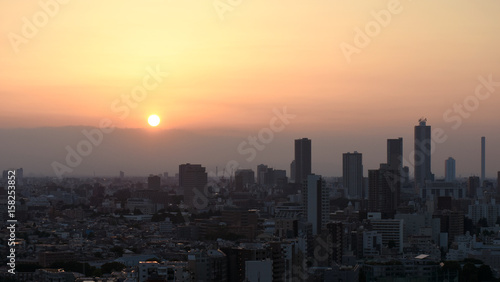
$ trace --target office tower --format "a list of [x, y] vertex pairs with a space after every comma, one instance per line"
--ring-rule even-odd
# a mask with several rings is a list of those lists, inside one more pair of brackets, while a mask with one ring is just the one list
[[237, 169], [235, 173], [235, 189], [239, 191], [243, 190], [243, 188], [246, 188], [251, 185], [255, 184], [255, 174], [253, 170], [249, 169]]
[[485, 137], [481, 137], [481, 182], [482, 184], [485, 180]]
[[184, 189], [184, 204], [190, 207], [199, 209], [203, 208], [207, 201], [207, 198], [203, 199], [200, 197], [206, 197], [205, 192], [205, 187], [208, 181], [206, 172], [204, 167], [199, 164], [190, 164], [189, 163], [185, 164], [179, 165], [179, 186]]
[[389, 169], [397, 170], [399, 174], [400, 180], [403, 183], [405, 183], [405, 177], [403, 169], [403, 138], [400, 137], [396, 139], [387, 139], [387, 162]]
[[376, 231], [377, 233], [382, 235], [382, 245], [387, 247], [394, 242], [394, 248], [398, 250], [398, 254], [403, 252], [403, 231], [404, 219], [371, 219], [370, 222], [373, 231]]
[[125, 172], [121, 171], [119, 173], [120, 178], [123, 179], [125, 176]]
[[500, 171], [498, 171], [497, 174], [497, 194], [500, 194]]
[[263, 164], [261, 164], [257, 166], [257, 184], [260, 185], [264, 185], [265, 179], [265, 173], [267, 172], [268, 166]]
[[399, 137], [401, 138], [395, 139], [387, 139], [387, 163], [390, 169], [395, 169], [401, 171], [403, 167], [403, 138]]
[[347, 195], [349, 199], [363, 199], [363, 173], [362, 158], [362, 154], [356, 151], [353, 153], [343, 153], [343, 183], [344, 189], [347, 189]]
[[427, 120], [423, 118], [419, 120], [419, 125], [415, 126], [414, 135], [414, 169], [415, 185], [417, 189], [422, 189], [425, 185], [425, 181], [428, 180], [433, 181], [433, 176], [431, 172], [431, 126], [427, 126], [426, 123]]
[[161, 178], [158, 176], [154, 175], [150, 175], [148, 178], [148, 189], [153, 190], [159, 190], [161, 185]]
[[342, 258], [344, 249], [344, 229], [345, 227], [341, 221], [334, 221], [326, 224], [327, 234], [328, 232], [327, 243], [329, 257], [328, 261], [329, 265], [333, 265], [335, 263], [341, 266], [342, 262]]
[[295, 183], [303, 184], [301, 183], [308, 178], [306, 177], [311, 174], [311, 140], [306, 138], [296, 139], [295, 142]]
[[295, 182], [295, 175], [296, 171], [295, 160], [293, 160], [290, 165], [290, 180], [293, 182]]
[[399, 203], [401, 184], [400, 178], [397, 170], [389, 169], [388, 164], [380, 164], [380, 168], [376, 170], [369, 170], [368, 173], [369, 188], [368, 211], [373, 212], [381, 212], [385, 218], [390, 218], [394, 215]]
[[308, 222], [312, 224], [313, 235], [317, 235], [329, 220], [330, 209], [329, 198], [329, 193], [326, 187], [325, 181], [323, 180], [321, 176], [312, 174], [307, 176], [306, 181], [304, 181], [302, 188], [302, 196], [304, 212], [304, 215]]
[[476, 176], [472, 176], [468, 178], [467, 189], [467, 196], [471, 198], [475, 198], [477, 195], [477, 189], [481, 186], [480, 183], [480, 178]]
[[456, 176], [456, 171], [455, 160], [451, 157], [449, 157], [445, 162], [445, 181], [447, 182], [451, 182], [455, 180]]

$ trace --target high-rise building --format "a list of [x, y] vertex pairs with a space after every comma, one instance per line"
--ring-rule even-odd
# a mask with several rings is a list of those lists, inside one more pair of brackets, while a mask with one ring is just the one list
[[403, 138], [399, 137], [401, 138], [395, 139], [387, 139], [387, 163], [389, 168], [391, 169], [395, 169], [399, 171], [401, 171], [403, 167]]
[[398, 171], [401, 182], [406, 184], [407, 175], [403, 169], [403, 138], [400, 137], [396, 139], [387, 139], [387, 160], [388, 168]]
[[295, 160], [293, 160], [290, 165], [290, 181], [295, 182], [295, 175], [296, 171]]
[[382, 235], [382, 244], [388, 248], [392, 243], [394, 246], [394, 248], [398, 250], [398, 254], [403, 252], [403, 224], [404, 220], [400, 219], [374, 219], [369, 221], [373, 231], [376, 231], [377, 233]]
[[347, 195], [349, 199], [364, 199], [363, 190], [363, 175], [362, 154], [356, 151], [353, 153], [343, 153], [343, 183], [344, 189], [347, 189]]
[[344, 247], [344, 229], [345, 227], [341, 221], [333, 221], [335, 222], [330, 222], [326, 224], [326, 228], [328, 233], [327, 242], [329, 257], [329, 265], [333, 265], [333, 263], [337, 263], [338, 265], [342, 265], [342, 259]]
[[467, 196], [471, 198], [475, 198], [477, 195], [477, 189], [481, 186], [480, 182], [480, 178], [477, 176], [472, 176], [468, 178], [467, 187]]
[[257, 184], [260, 185], [264, 185], [265, 183], [265, 173], [267, 172], [268, 166], [263, 164], [261, 164], [257, 166]]
[[485, 177], [485, 136], [481, 137], [481, 183], [482, 183], [486, 180]]
[[255, 174], [253, 170], [251, 169], [237, 169], [235, 173], [235, 189], [239, 191], [244, 190], [242, 189], [250, 185], [255, 184]]
[[307, 176], [307, 180], [303, 183], [302, 190], [302, 196], [304, 212], [304, 215], [308, 222], [312, 224], [313, 235], [317, 235], [329, 220], [330, 208], [329, 193], [326, 187], [326, 184], [322, 176], [312, 174]]
[[500, 194], [500, 171], [498, 171], [497, 174], [497, 194]]
[[419, 125], [415, 126], [414, 135], [414, 169], [415, 185], [418, 190], [424, 187], [427, 180], [432, 181], [434, 177], [431, 172], [431, 126], [426, 126], [426, 119], [419, 119]]
[[179, 165], [179, 186], [184, 189], [184, 204], [190, 207], [195, 208], [202, 208], [204, 203], [206, 203], [206, 199], [200, 199], [200, 197], [204, 196], [204, 189], [208, 181], [207, 174], [204, 167], [199, 164], [190, 164], [189, 163], [185, 164]]
[[295, 142], [295, 183], [303, 184], [301, 183], [308, 178], [306, 177], [312, 173], [311, 165], [311, 140], [306, 138], [296, 139]]
[[445, 161], [445, 180], [446, 182], [450, 182], [455, 181], [456, 175], [456, 163], [454, 158], [450, 157]]
[[160, 176], [154, 175], [150, 175], [148, 178], [148, 189], [153, 190], [159, 190], [161, 185], [161, 180]]
[[386, 218], [392, 217], [395, 213], [399, 203], [400, 192], [401, 188], [401, 179], [397, 170], [389, 169], [387, 164], [381, 164], [379, 169], [375, 170], [369, 170], [368, 173], [369, 190], [368, 207], [368, 211], [373, 212], [380, 212]]

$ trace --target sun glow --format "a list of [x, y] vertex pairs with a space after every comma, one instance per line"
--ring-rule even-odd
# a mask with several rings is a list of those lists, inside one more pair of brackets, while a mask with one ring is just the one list
[[150, 125], [154, 127], [158, 125], [159, 125], [160, 121], [160, 120], [159, 116], [155, 115], [150, 115], [148, 119], [149, 126]]

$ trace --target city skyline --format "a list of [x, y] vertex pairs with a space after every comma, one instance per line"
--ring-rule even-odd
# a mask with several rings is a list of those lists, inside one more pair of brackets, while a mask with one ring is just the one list
[[[403, 158], [406, 166], [411, 160], [413, 134], [412, 129], [419, 117], [426, 117], [439, 136], [432, 157], [432, 171], [438, 177], [444, 177], [443, 161], [452, 155], [457, 160], [457, 176], [480, 175], [479, 137], [486, 136], [489, 144], [498, 144], [500, 140], [496, 117], [500, 76], [498, 67], [500, 42], [495, 35], [500, 25], [494, 12], [500, 8], [500, 3], [486, 0], [480, 5], [466, 1], [434, 3], [378, 0], [368, 2], [328, 2], [311, 5], [297, 1], [288, 1], [286, 13], [278, 3], [244, 3], [222, 13], [209, 3], [196, 5], [178, 1], [131, 2], [117, 10], [115, 1], [95, 4], [99, 9], [72, 2], [28, 3], [0, 2], [0, 33], [6, 35], [1, 43], [0, 95], [5, 98], [0, 106], [1, 168], [25, 167], [28, 174], [54, 176], [53, 162], [64, 163], [68, 145], [74, 149], [85, 138], [80, 127], [115, 126], [114, 132], [103, 133], [104, 137], [69, 175], [116, 175], [121, 170], [131, 175], [146, 175], [176, 170], [177, 165], [188, 162], [204, 164], [209, 172], [224, 167], [234, 159], [243, 168], [252, 168], [261, 163], [290, 172], [292, 140], [305, 137], [313, 140], [312, 171], [325, 176], [341, 176], [342, 170], [341, 153], [356, 151], [364, 152], [364, 175], [384, 161], [383, 151], [385, 139], [399, 137], [405, 140]], [[493, 178], [500, 165], [500, 148], [489, 146], [486, 153], [486, 177]], [[161, 121], [157, 127], [148, 126], [148, 116], [157, 114]], [[441, 12], [448, 4], [454, 11], [442, 17]], [[381, 27], [376, 34], [365, 29], [372, 26]], [[315, 20], [304, 21], [296, 14], [302, 14]], [[91, 15], [93, 24], [83, 25]], [[253, 23], [256, 14], [262, 21]], [[422, 14], [426, 15], [426, 23], [421, 22]], [[366, 46], [359, 42], [368, 37]]]
[[[234, 133], [220, 138], [212, 132], [204, 131], [192, 132], [175, 130], [159, 132], [137, 129], [115, 129], [115, 132], [104, 136], [104, 142], [94, 147], [90, 156], [82, 156], [82, 162], [66, 176], [91, 176], [95, 174], [101, 176], [117, 176], [120, 171], [126, 171], [127, 175], [146, 176], [152, 173], [159, 174], [165, 172], [175, 173], [179, 164], [188, 162], [199, 163], [207, 167], [207, 171], [214, 175], [217, 167], [220, 174], [235, 161], [243, 169], [255, 169], [258, 164], [266, 164], [276, 169], [284, 169], [290, 178], [290, 159], [293, 159], [293, 141], [296, 137], [287, 132], [277, 133], [274, 141], [266, 145], [265, 149], [257, 154], [255, 159], [250, 161], [238, 152], [238, 145], [245, 141]], [[0, 130], [0, 136], [4, 141], [5, 146], [0, 151], [4, 157], [0, 162], [3, 169], [24, 167], [28, 176], [56, 176], [51, 165], [55, 160], [63, 165], [68, 154], [67, 145], [75, 150], [79, 142], [86, 139], [82, 131], [92, 132], [92, 128], [71, 127], [67, 128], [21, 129]], [[355, 138], [320, 138], [313, 134], [312, 165], [312, 172], [329, 177], [342, 177], [342, 154], [346, 151], [364, 150], [363, 167], [365, 177], [369, 169], [375, 169], [386, 160], [385, 144], [387, 137], [374, 138], [369, 144], [362, 144]], [[465, 136], [459, 140], [447, 140], [443, 143], [436, 142], [432, 155], [433, 172], [438, 180], [445, 177], [445, 169], [443, 162], [452, 155], [457, 162], [457, 177], [481, 175], [481, 152], [479, 136]], [[412, 141], [414, 136], [403, 134], [396, 134], [406, 139], [403, 155], [403, 166], [410, 166], [410, 175], [413, 175]], [[499, 164], [495, 163], [499, 159], [491, 150], [486, 152], [486, 178], [495, 178]], [[154, 140], [146, 139], [139, 140], [135, 145], [124, 140], [134, 139], [137, 135], [152, 136]], [[461, 151], [460, 146], [471, 147], [466, 143], [477, 143], [477, 150]], [[19, 146], [18, 136], [29, 137], [21, 143], [29, 145], [26, 147]], [[119, 152], [119, 157], [111, 159], [105, 158], [114, 152]], [[331, 148], [332, 140], [339, 144], [335, 148]], [[33, 161], [32, 155], [37, 155], [41, 157]], [[138, 161], [142, 161], [141, 165], [133, 165]], [[173, 146], [162, 146], [164, 142]], [[215, 150], [221, 154], [212, 155]], [[465, 152], [467, 157], [460, 158]], [[229, 175], [230, 169], [225, 174]], [[210, 148], [207, 152], [204, 148]]]

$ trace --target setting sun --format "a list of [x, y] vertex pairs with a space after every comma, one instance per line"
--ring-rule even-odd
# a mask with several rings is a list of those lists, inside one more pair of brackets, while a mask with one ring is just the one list
[[160, 120], [159, 116], [155, 115], [150, 115], [148, 119], [148, 123], [152, 126], [154, 127], [158, 125], [160, 122]]

